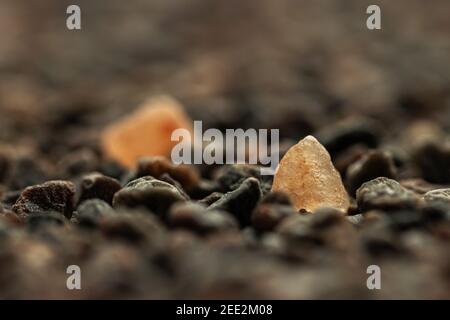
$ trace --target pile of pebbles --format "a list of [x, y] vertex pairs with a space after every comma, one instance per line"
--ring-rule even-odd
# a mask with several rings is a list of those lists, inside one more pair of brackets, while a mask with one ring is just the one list
[[[420, 178], [401, 179], [401, 171], [412, 165], [434, 161], [435, 153], [422, 154], [414, 159], [429, 159], [423, 162], [411, 159], [400, 164], [394, 154], [376, 149], [365, 153], [347, 165], [342, 175], [351, 197], [351, 203], [347, 212], [334, 208], [320, 208], [311, 212], [295, 209], [288, 194], [271, 190], [273, 177], [260, 175], [259, 166], [241, 165], [227, 165], [216, 168], [207, 177], [195, 166], [176, 166], [163, 157], [150, 157], [142, 159], [136, 169], [128, 171], [119, 166], [113, 171], [110, 166], [97, 167], [98, 171], [76, 175], [67, 180], [51, 180], [16, 191], [7, 190], [2, 193], [0, 213], [0, 296], [6, 298], [308, 298], [450, 298], [450, 189], [445, 189], [445, 184], [433, 184]], [[350, 158], [355, 141], [364, 142], [365, 134], [353, 139], [335, 134], [334, 141], [323, 140], [325, 145], [333, 145], [339, 158]], [[66, 268], [70, 265], [79, 265], [82, 272], [82, 290], [68, 290]], [[374, 264], [381, 267], [382, 290], [369, 290], [366, 285], [367, 267]], [[2, 157], [2, 162], [17, 169], [18, 161]], [[30, 168], [18, 177], [39, 175]], [[8, 184], [16, 185], [14, 180], [4, 180]]]
[[[136, 0], [123, 11], [123, 1], [109, 0], [107, 8], [92, 1], [81, 0], [83, 31], [68, 33], [64, 23], [65, 6], [58, 0], [43, 0], [38, 2], [0, 1], [0, 29], [12, 30], [3, 34], [0, 46], [0, 298], [287, 298], [370, 298], [450, 298], [450, 47], [449, 0], [437, 0], [423, 11], [424, 0], [382, 1], [383, 31], [370, 32], [365, 28], [366, 8], [359, 0], [347, 0], [344, 7], [328, 0], [258, 0], [246, 1], [232, 0], [173, 2], [162, 0]], [[163, 93], [174, 97], [182, 103], [189, 120], [202, 120], [205, 128], [280, 128], [281, 156], [310, 133], [322, 144], [336, 169], [349, 198], [338, 207], [316, 208], [316, 203], [272, 189], [284, 182], [260, 175], [259, 166], [176, 166], [159, 157], [144, 158], [134, 166], [134, 154], [130, 154], [130, 168], [107, 159], [100, 145], [101, 133], [112, 123], [131, 112], [145, 97]], [[80, 265], [82, 290], [68, 290], [66, 269], [71, 265]], [[381, 268], [381, 290], [369, 290], [366, 285], [370, 264]], [[310, 185], [308, 194], [325, 197], [334, 191], [323, 192]], [[154, 131], [148, 126], [148, 133], [133, 132], [144, 139]], [[338, 181], [336, 172], [326, 181]], [[145, 141], [152, 148], [160, 142]], [[129, 145], [125, 136], [120, 147]]]

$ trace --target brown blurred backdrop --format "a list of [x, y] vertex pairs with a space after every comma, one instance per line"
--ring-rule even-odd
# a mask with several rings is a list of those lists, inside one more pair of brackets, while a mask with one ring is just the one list
[[[153, 1], [84, 0], [72, 1], [50, 0], [32, 1], [0, 0], [0, 142], [36, 144], [38, 149], [56, 157], [66, 150], [95, 142], [98, 130], [105, 124], [132, 109], [148, 95], [164, 93], [180, 99], [194, 119], [203, 119], [208, 126], [223, 127], [260, 127], [281, 128], [281, 136], [295, 139], [329, 125], [337, 119], [358, 114], [389, 122], [394, 134], [412, 119], [430, 119], [448, 127], [450, 104], [450, 1], [436, 0], [431, 3], [423, 0], [380, 1], [282, 0], [201, 0]], [[79, 4], [82, 10], [82, 31], [67, 31], [65, 22], [68, 4]], [[366, 27], [366, 9], [369, 4], [379, 4], [382, 10], [382, 31], [369, 31]]]

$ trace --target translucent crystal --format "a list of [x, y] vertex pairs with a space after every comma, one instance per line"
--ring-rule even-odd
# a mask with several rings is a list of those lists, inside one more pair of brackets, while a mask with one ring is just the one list
[[168, 156], [172, 148], [177, 142], [171, 141], [171, 135], [174, 130], [180, 128], [185, 128], [192, 132], [192, 122], [184, 112], [182, 106], [175, 100], [169, 97], [164, 96], [151, 99], [142, 104], [137, 110], [114, 123], [108, 126], [103, 132], [101, 138], [102, 147], [106, 155], [111, 158], [128, 167], [133, 167], [138, 159], [145, 156]]
[[349, 197], [343, 185], [340, 175], [333, 165], [329, 154], [325, 148], [312, 136], [307, 136], [297, 144], [291, 147], [281, 160], [275, 174], [272, 189], [274, 191], [282, 191], [288, 194], [297, 210], [304, 209], [311, 212], [321, 207], [332, 207], [344, 211], [348, 210], [349, 204]]

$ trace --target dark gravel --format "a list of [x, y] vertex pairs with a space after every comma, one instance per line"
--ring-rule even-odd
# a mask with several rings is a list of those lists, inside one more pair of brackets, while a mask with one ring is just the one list
[[[162, 0], [107, 1], [77, 0], [83, 11], [82, 32], [68, 32], [64, 24], [65, 2], [60, 0], [0, 1], [0, 30], [4, 30], [0, 42], [0, 297], [19, 299], [131, 299], [249, 299], [419, 299], [450, 299], [450, 145], [450, 1], [436, 0], [431, 5], [422, 0], [333, 1], [323, 0], [231, 0], [178, 2]], [[128, 113], [149, 96], [164, 93], [179, 99], [193, 120], [202, 120], [204, 128], [230, 129], [235, 128], [280, 128], [280, 154], [311, 133], [328, 149], [352, 199], [352, 206], [346, 214], [327, 207], [313, 213], [295, 212], [287, 195], [270, 192], [273, 177], [260, 175], [259, 166], [219, 165], [176, 166], [161, 157], [144, 158], [133, 168], [125, 168], [104, 156], [99, 145], [99, 135], [105, 126]], [[378, 4], [382, 7], [382, 31], [368, 31], [365, 27], [367, 5]], [[82, 269], [82, 290], [67, 290], [67, 266], [75, 264]], [[380, 266], [382, 290], [367, 289], [367, 266], [374, 264]]]

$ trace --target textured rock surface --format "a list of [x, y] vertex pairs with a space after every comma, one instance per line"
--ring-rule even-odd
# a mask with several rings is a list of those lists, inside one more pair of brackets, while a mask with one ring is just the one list
[[165, 219], [166, 212], [174, 203], [187, 200], [178, 188], [166, 182], [147, 176], [134, 180], [129, 183], [122, 189], [114, 195], [113, 201], [113, 205], [115, 208], [119, 207], [136, 208], [140, 207], [145, 208], [155, 213]]
[[184, 112], [180, 104], [176, 101], [169, 97], [159, 97], [147, 101], [132, 114], [107, 127], [104, 131], [101, 138], [102, 142], [102, 147], [106, 155], [117, 161], [127, 167], [133, 167], [140, 157], [158, 155], [165, 156], [169, 154], [175, 143], [171, 141], [171, 135], [174, 130], [178, 128], [185, 128], [190, 130], [191, 126], [191, 122]]
[[418, 197], [411, 191], [403, 187], [401, 184], [394, 180], [383, 177], [379, 177], [363, 184], [357, 191], [356, 196], [358, 207], [360, 211], [365, 211], [373, 209], [379, 209], [389, 211], [391, 210], [406, 209], [414, 207], [418, 201]]
[[39, 213], [49, 211], [54, 211], [63, 214], [68, 218], [71, 217], [74, 206], [74, 202], [75, 188], [74, 184], [68, 181], [50, 181], [43, 184], [29, 187], [24, 190], [15, 204], [12, 208], [16, 213], [20, 214]]
[[331, 161], [330, 156], [326, 149], [312, 136], [307, 136], [297, 144], [290, 149], [281, 160], [278, 168], [275, 174], [272, 189], [274, 191], [281, 191], [288, 194], [297, 210], [304, 209], [311, 212], [320, 207], [333, 207], [345, 211], [349, 208], [349, 197], [344, 187], [340, 176], [334, 167]]
[[204, 235], [220, 231], [237, 229], [239, 224], [235, 218], [227, 212], [219, 211], [209, 210], [204, 206], [191, 203], [181, 203], [179, 204], [175, 204], [171, 209], [169, 215], [169, 223], [171, 227], [176, 228], [190, 230], [200, 235]]
[[262, 194], [259, 181], [254, 178], [248, 178], [241, 183], [241, 184], [238, 188], [225, 194], [218, 200], [208, 207], [211, 210], [223, 210], [229, 212], [238, 220], [242, 227], [249, 225], [251, 218], [251, 213], [262, 196]]
[[103, 175], [98, 173], [93, 173], [83, 177], [80, 186], [80, 193], [78, 203], [80, 203], [86, 200], [95, 198], [103, 200], [111, 205], [114, 194], [121, 189], [121, 185], [117, 180]]
[[429, 192], [425, 193], [424, 198], [426, 201], [443, 201], [449, 203], [450, 203], [450, 188], [442, 188], [444, 189], [439, 189], [428, 191]]
[[346, 176], [346, 185], [351, 195], [355, 196], [356, 191], [363, 183], [379, 177], [395, 178], [396, 170], [392, 156], [386, 152], [378, 150], [373, 150], [362, 156], [359, 160], [355, 162], [348, 168]]
[[174, 179], [179, 182], [182, 186], [188, 190], [192, 189], [199, 181], [200, 177], [198, 172], [194, 166], [186, 165], [177, 165], [173, 164], [170, 160], [164, 157], [160, 156], [155, 156], [153, 157], [147, 157], [143, 158], [138, 161], [136, 170], [131, 177], [132, 180], [142, 177], [147, 176], [151, 176], [157, 179], [161, 179], [164, 174], [167, 174]]

